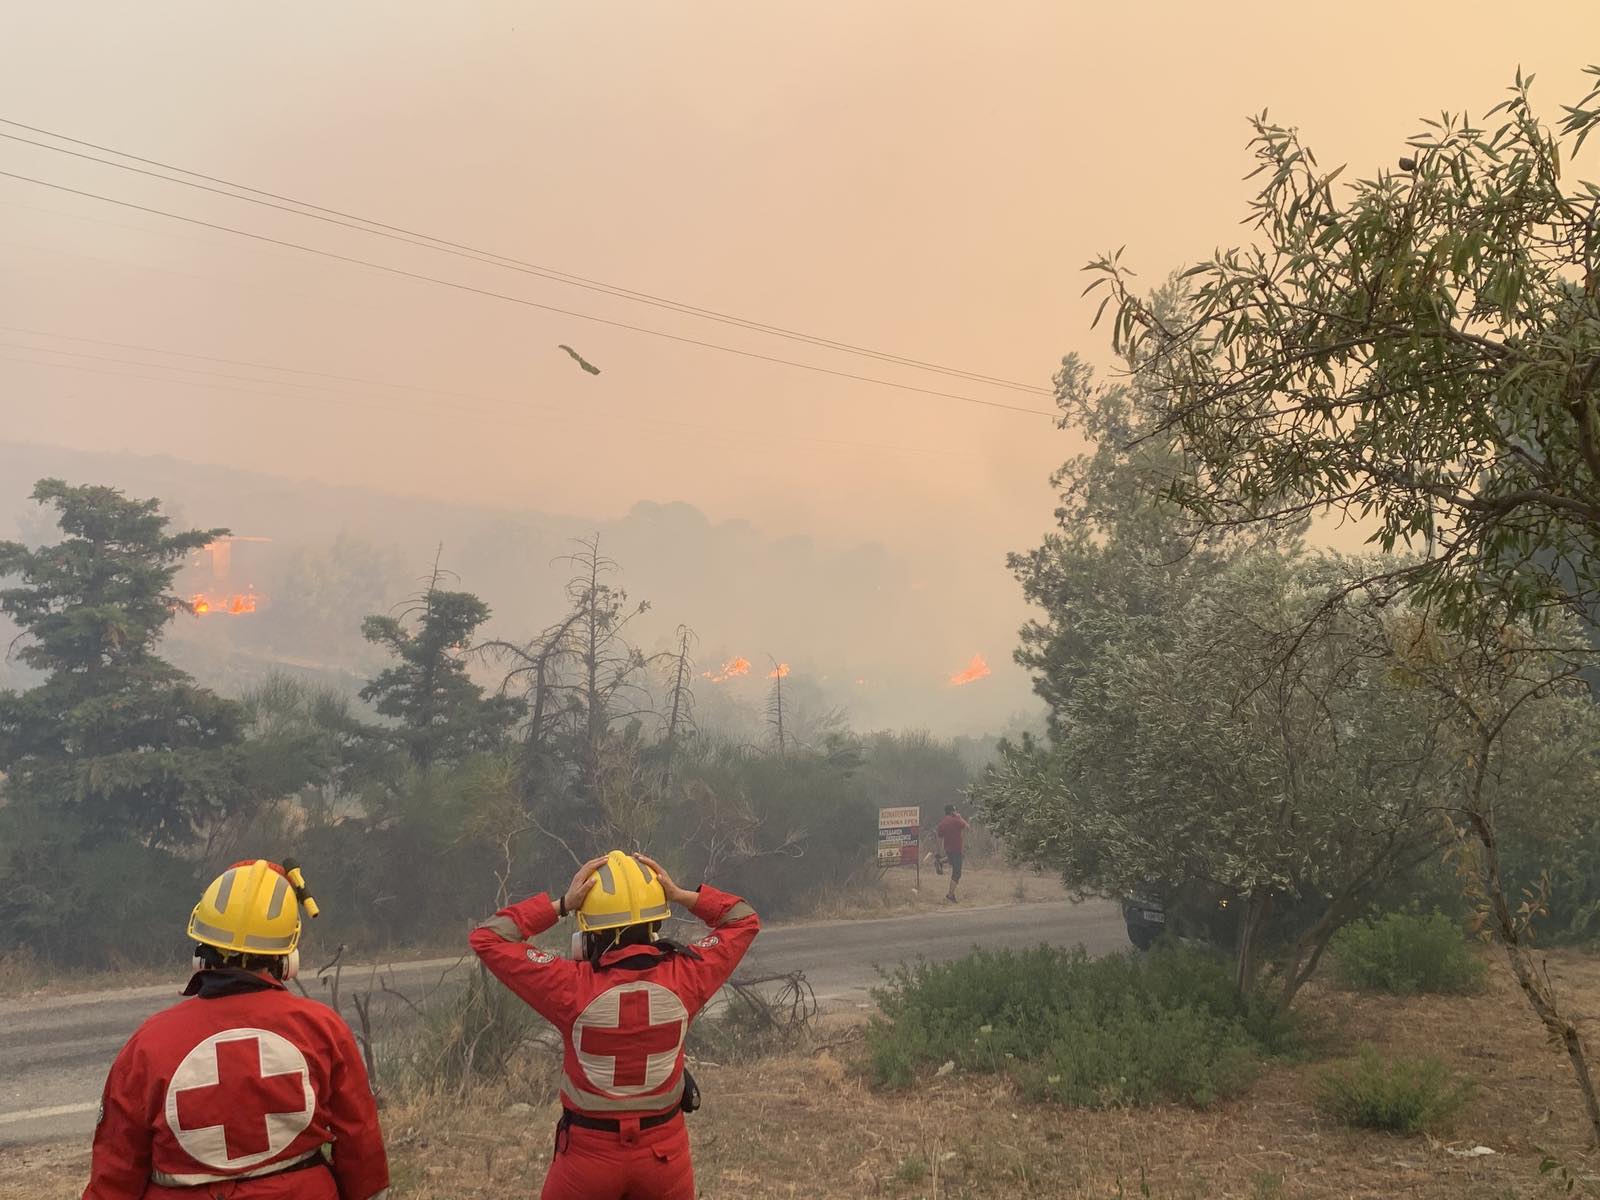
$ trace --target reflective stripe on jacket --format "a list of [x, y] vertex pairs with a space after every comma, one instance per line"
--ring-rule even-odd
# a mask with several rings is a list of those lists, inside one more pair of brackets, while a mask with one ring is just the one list
[[622, 1119], [660, 1114], [676, 1108], [682, 1095], [684, 1043], [690, 1021], [727, 981], [759, 932], [759, 918], [746, 901], [703, 884], [692, 913], [711, 928], [683, 952], [652, 945], [624, 946], [606, 952], [600, 968], [528, 945], [526, 940], [554, 926], [559, 918], [555, 904], [543, 893], [503, 909], [471, 933], [469, 943], [489, 970], [561, 1032], [564, 1048], [562, 1099], [566, 1107], [592, 1116]]

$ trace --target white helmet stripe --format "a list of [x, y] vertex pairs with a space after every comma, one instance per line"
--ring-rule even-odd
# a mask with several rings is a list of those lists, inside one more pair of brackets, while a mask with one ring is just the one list
[[267, 920], [274, 920], [280, 916], [289, 887], [287, 879], [281, 875], [277, 875], [275, 888], [266, 914]]

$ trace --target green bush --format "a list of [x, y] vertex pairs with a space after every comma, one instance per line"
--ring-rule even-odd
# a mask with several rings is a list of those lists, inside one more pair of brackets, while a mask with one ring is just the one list
[[1470, 1086], [1455, 1079], [1441, 1061], [1433, 1056], [1383, 1058], [1371, 1046], [1363, 1046], [1356, 1060], [1324, 1069], [1316, 1076], [1314, 1098], [1318, 1109], [1348, 1125], [1411, 1135], [1446, 1122], [1470, 1096]]
[[1399, 995], [1422, 993], [1465, 993], [1477, 990], [1483, 983], [1486, 967], [1471, 951], [1458, 924], [1438, 912], [1424, 916], [1393, 912], [1376, 920], [1357, 922], [1336, 933], [1331, 945], [1336, 978], [1347, 986]]
[[1235, 993], [1227, 963], [1206, 952], [1185, 948], [1161, 948], [1146, 957], [1114, 956], [1091, 961], [1084, 952], [1042, 947], [1025, 951], [978, 951], [958, 961], [901, 967], [877, 995], [880, 1012], [868, 1030], [868, 1074], [881, 1086], [904, 1087], [923, 1069], [948, 1063], [966, 1070], [1009, 1074], [1029, 1096], [1080, 1106], [1103, 1107], [1178, 1101], [1202, 1106], [1242, 1090], [1252, 1078], [1261, 1055], [1287, 1042], [1289, 1029], [1266, 1021]]

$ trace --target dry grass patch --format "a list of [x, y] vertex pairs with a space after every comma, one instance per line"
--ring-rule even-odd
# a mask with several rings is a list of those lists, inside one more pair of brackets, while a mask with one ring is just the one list
[[[1096, 1200], [1540, 1200], [1565, 1195], [1560, 1181], [1537, 1172], [1547, 1150], [1600, 1181], [1600, 1161], [1587, 1158], [1580, 1106], [1564, 1060], [1549, 1050], [1519, 995], [1497, 967], [1482, 995], [1394, 999], [1318, 989], [1306, 1001], [1338, 1054], [1370, 1041], [1389, 1054], [1433, 1054], [1478, 1085], [1445, 1140], [1349, 1130], [1319, 1114], [1312, 1103], [1316, 1065], [1269, 1064], [1247, 1094], [1200, 1112], [1179, 1106], [1093, 1112], [1030, 1104], [997, 1076], [927, 1075], [905, 1093], [878, 1093], [862, 1083], [845, 1017], [833, 1017], [816, 1035], [831, 1046], [741, 1066], [697, 1068], [707, 1106], [690, 1120], [702, 1196], [716, 1200], [988, 1200], [1006, 1197]], [[384, 1109], [395, 1170], [394, 1200], [504, 1200], [535, 1195], [549, 1160], [556, 1109], [549, 1092], [552, 1057], [531, 1057], [504, 1083], [468, 1095], [422, 1095]], [[73, 1200], [81, 1193], [86, 1146], [9, 1150], [0, 1156], [0, 1200]], [[1551, 974], [1576, 1012], [1600, 1011], [1600, 959], [1564, 953], [1551, 956]], [[1481, 1144], [1497, 1153], [1477, 1159], [1453, 1154]]]
[[169, 982], [184, 969], [185, 963], [160, 967], [136, 963], [113, 963], [91, 970], [61, 967], [48, 964], [24, 948], [0, 954], [0, 998], [11, 999], [46, 998], [86, 991], [148, 986]]

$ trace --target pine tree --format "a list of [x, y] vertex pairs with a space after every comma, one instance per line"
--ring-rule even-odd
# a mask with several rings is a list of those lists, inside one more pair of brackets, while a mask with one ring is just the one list
[[15, 653], [22, 662], [47, 674], [43, 683], [25, 692], [0, 691], [0, 772], [4, 772], [6, 805], [13, 817], [30, 816], [88, 845], [127, 838], [152, 847], [181, 847], [202, 824], [230, 811], [251, 792], [239, 751], [244, 721], [242, 707], [203, 688], [154, 653], [165, 627], [186, 604], [170, 591], [173, 579], [188, 554], [227, 532], [221, 529], [169, 533], [157, 500], [135, 500], [110, 487], [76, 486], [46, 478], [31, 493], [35, 502], [55, 507], [65, 541], [33, 550], [14, 542], [0, 542], [0, 576], [16, 582], [0, 592], [0, 609], [21, 626], [27, 639]]
[[426, 587], [400, 616], [374, 615], [366, 617], [361, 628], [365, 639], [382, 646], [397, 660], [367, 684], [359, 695], [396, 724], [376, 732], [378, 737], [404, 749], [412, 764], [420, 768], [459, 761], [471, 753], [494, 747], [522, 715], [526, 706], [513, 696], [484, 696], [482, 687], [468, 677], [466, 655], [476, 631], [490, 616], [490, 608], [473, 594], [439, 588], [440, 574], [436, 567]]

